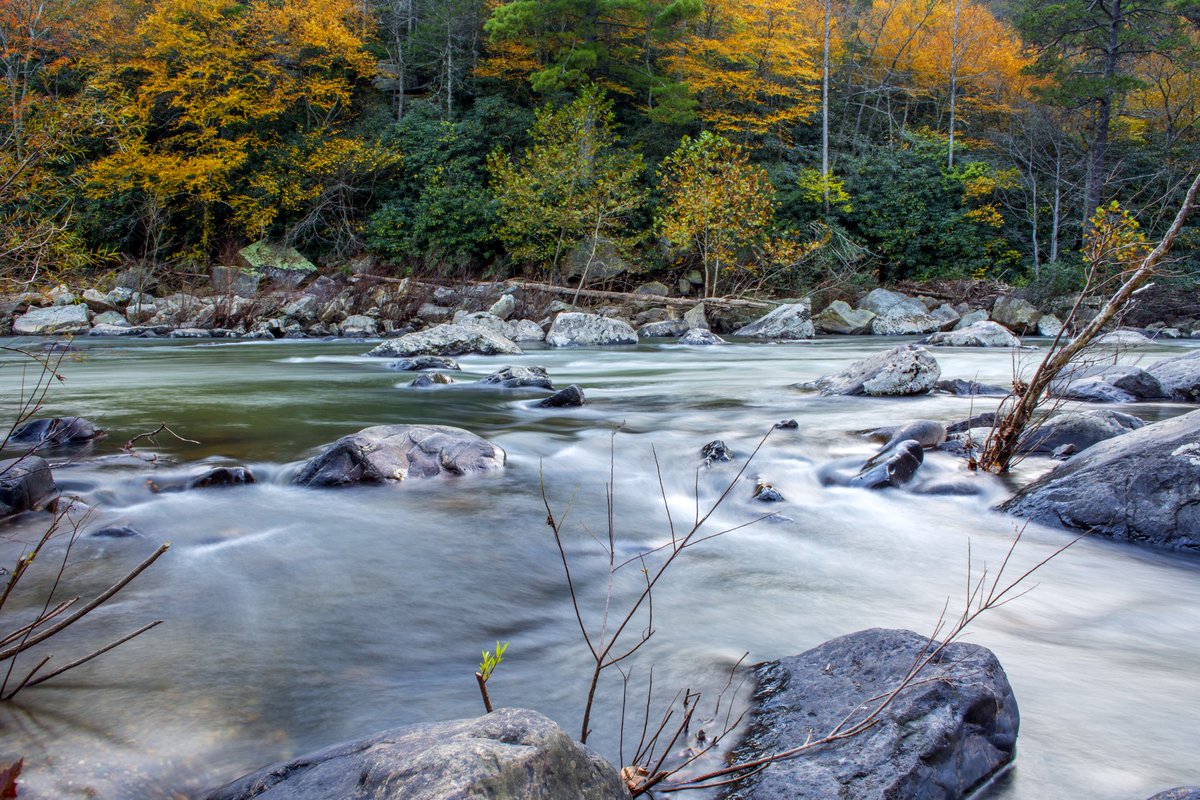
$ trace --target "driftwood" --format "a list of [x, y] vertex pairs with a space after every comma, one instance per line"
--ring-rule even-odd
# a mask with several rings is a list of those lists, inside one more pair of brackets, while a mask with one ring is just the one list
[[[782, 301], [754, 300], [723, 298], [676, 298], [653, 295], [589, 289], [579, 289], [551, 284], [523, 281], [511, 281], [507, 285], [520, 287], [524, 289], [552, 294], [578, 296], [590, 299], [605, 300], [613, 300], [644, 305], [654, 305], [676, 307], [691, 307], [702, 301], [707, 305], [715, 307], [773, 309]], [[416, 280], [371, 276], [368, 281], [435, 288], [440, 285]], [[357, 276], [351, 280], [358, 280]]]

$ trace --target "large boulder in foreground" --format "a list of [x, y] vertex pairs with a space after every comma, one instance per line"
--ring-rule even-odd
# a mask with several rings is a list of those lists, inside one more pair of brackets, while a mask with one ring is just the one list
[[271, 765], [211, 792], [205, 800], [368, 800], [558, 800], [620, 800], [629, 796], [616, 770], [600, 757], [574, 741], [551, 720], [531, 710], [501, 709], [480, 718], [407, 726], [336, 745], [292, 760]]
[[1200, 786], [1183, 786], [1161, 792], [1148, 799], [1149, 800], [1200, 800]]
[[468, 431], [449, 425], [376, 425], [341, 438], [305, 464], [292, 482], [297, 485], [319, 487], [392, 483], [414, 478], [429, 478], [443, 475], [498, 470], [504, 466], [507, 454], [498, 446]]
[[91, 313], [86, 305], [80, 304], [42, 308], [32, 308], [26, 313], [17, 317], [13, 324], [13, 335], [24, 335], [50, 336], [57, 335], [78, 335], [88, 333], [91, 327]]
[[1200, 350], [1194, 350], [1186, 354], [1161, 360], [1150, 365], [1146, 370], [1159, 384], [1164, 395], [1173, 400], [1184, 402], [1200, 402]]
[[1021, 346], [1021, 341], [1013, 333], [998, 323], [984, 320], [963, 328], [957, 328], [951, 331], [933, 333], [923, 342], [931, 346], [964, 347], [992, 347], [1013, 348]]
[[636, 331], [624, 321], [581, 312], [567, 312], [559, 315], [554, 321], [546, 337], [546, 343], [552, 347], [575, 347], [637, 344], [639, 339]]
[[1178, 549], [1200, 549], [1200, 410], [1182, 416], [1149, 425], [1091, 447], [1020, 490], [1014, 497], [999, 506], [1001, 510], [1037, 521], [1101, 534], [1112, 538]]
[[[978, 645], [959, 643], [948, 645], [880, 715], [877, 723], [857, 736], [816, 748], [800, 757], [775, 763], [728, 791], [725, 800], [881, 800], [888, 797], [909, 800], [958, 800], [986, 781], [1013, 760], [1019, 719], [1016, 701], [1003, 669], [992, 652]], [[747, 734], [731, 756], [737, 763], [800, 746], [827, 734], [848, 716], [856, 722], [899, 685], [914, 663], [933, 648], [928, 638], [909, 631], [870, 629], [829, 641], [800, 655], [756, 666], [757, 685]]]
[[815, 331], [811, 316], [811, 305], [806, 301], [779, 306], [760, 318], [734, 331], [733, 335], [747, 337], [777, 339], [808, 339], [814, 336]]
[[385, 341], [371, 350], [365, 355], [380, 357], [404, 357], [424, 355], [453, 356], [467, 354], [494, 355], [517, 355], [523, 352], [514, 342], [493, 332], [472, 325], [441, 324], [428, 329]]
[[35, 456], [0, 460], [0, 517], [6, 516], [39, 508], [56, 493], [56, 488], [49, 464], [42, 458]]
[[935, 385], [941, 374], [940, 366], [928, 351], [917, 345], [908, 344], [899, 346], [855, 362], [841, 372], [819, 379], [811, 385], [825, 395], [907, 396], [926, 393]]

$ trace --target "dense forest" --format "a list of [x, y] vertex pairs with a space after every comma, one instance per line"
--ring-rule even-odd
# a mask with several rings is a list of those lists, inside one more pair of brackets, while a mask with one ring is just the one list
[[[1090, 231], [1137, 240], [1163, 229], [1200, 162], [1200, 0], [327, 0], [0, 0], [0, 64], [9, 112], [0, 121], [0, 269], [10, 285], [47, 282], [136, 263], [175, 276], [197, 275], [261, 237], [291, 243], [331, 267], [370, 255], [381, 271], [454, 277], [600, 275], [616, 259], [657, 277], [698, 274], [709, 295], [764, 289], [785, 292], [909, 279], [988, 277], [1066, 292], [1080, 279]], [[1174, 269], [1185, 279], [1200, 269], [1194, 228]]]

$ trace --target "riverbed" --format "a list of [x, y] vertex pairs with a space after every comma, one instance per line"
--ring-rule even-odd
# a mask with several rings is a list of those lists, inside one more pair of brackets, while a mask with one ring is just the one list
[[[158, 618], [165, 624], [91, 663], [0, 706], [0, 756], [25, 758], [24, 798], [188, 798], [267, 763], [393, 726], [482, 714], [474, 673], [482, 649], [511, 642], [489, 687], [496, 705], [534, 708], [578, 735], [590, 659], [577, 626], [543, 501], [570, 513], [563, 531], [585, 617], [598, 626], [607, 583], [605, 490], [611, 475], [617, 560], [661, 546], [712, 505], [762, 440], [761, 449], [703, 531], [733, 530], [686, 551], [654, 594], [654, 637], [632, 665], [637, 688], [650, 667], [664, 699], [685, 686], [714, 698], [744, 652], [749, 664], [800, 652], [838, 635], [877, 625], [930, 633], [943, 609], [960, 612], [969, 568], [997, 567], [1021, 523], [989, 509], [1052, 462], [1030, 457], [1005, 479], [972, 473], [949, 454], [929, 453], [917, 481], [968, 483], [977, 494], [958, 496], [821, 487], [816, 469], [834, 459], [867, 457], [878, 448], [854, 431], [922, 418], [950, 421], [995, 408], [995, 398], [828, 398], [792, 387], [904, 340], [841, 336], [812, 342], [689, 348], [663, 341], [603, 350], [530, 350], [517, 357], [464, 356], [454, 385], [416, 390], [363, 342], [81, 341], [47, 397], [43, 415], [84, 415], [110, 434], [54, 470], [60, 489], [92, 507], [63, 578], [71, 593], [97, 593], [167, 540], [171, 551], [116, 598], [44, 649], [63, 662]], [[965, 638], [995, 651], [1012, 681], [1022, 717], [1016, 766], [984, 796], [998, 799], [1130, 800], [1200, 778], [1200, 558], [1086, 538], [1038, 572], [1028, 595], [981, 618]], [[369, 425], [418, 422], [459, 426], [492, 440], [509, 454], [503, 472], [385, 487], [309, 491], [287, 485], [292, 474], [324, 444]], [[533, 409], [542, 392], [470, 385], [504, 364], [544, 365], [557, 386], [578, 383], [588, 395], [583, 409]], [[1038, 353], [937, 348], [943, 375], [1005, 386]], [[217, 465], [245, 465], [259, 482], [245, 487], [157, 493], [149, 487]], [[620, 678], [604, 684], [589, 742], [614, 763], [620, 760]], [[1062, 530], [1029, 524], [1010, 568], [1018, 574], [1074, 537]], [[29, 514], [3, 527], [0, 563], [10, 565], [48, 517]], [[17, 355], [0, 355], [0, 390], [8, 417], [29, 373]], [[739, 459], [703, 469], [698, 450], [713, 439], [724, 439]], [[1110, 407], [1158, 420], [1186, 412], [1191, 406], [1165, 403]], [[1122, 362], [1151, 361], [1195, 345], [1186, 341], [1120, 355]], [[772, 483], [786, 501], [769, 507], [750, 498], [757, 479]], [[123, 442], [164, 423], [189, 443], [165, 433], [123, 454]], [[638, 585], [637, 562], [618, 574], [614, 607]], [[94, 538], [85, 532], [114, 524], [134, 528], [140, 537]], [[49, 558], [30, 585], [47, 586], [56, 567]], [[6, 616], [43, 599], [20, 600]], [[790, 417], [798, 429], [771, 430]]]

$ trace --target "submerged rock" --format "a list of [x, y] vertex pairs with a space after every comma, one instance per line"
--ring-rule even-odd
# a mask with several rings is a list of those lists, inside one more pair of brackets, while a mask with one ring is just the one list
[[815, 331], [811, 316], [811, 305], [806, 301], [781, 305], [753, 322], [734, 331], [734, 335], [748, 337], [778, 339], [808, 339], [814, 336]]
[[37, 456], [28, 455], [23, 457], [0, 460], [0, 517], [6, 517], [20, 512], [39, 509], [55, 495], [56, 489], [49, 463]]
[[1181, 786], [1156, 794], [1147, 800], [1200, 800], [1200, 786]]
[[484, 798], [491, 800], [614, 800], [630, 797], [617, 771], [599, 756], [576, 742], [552, 721], [536, 712], [519, 709], [500, 709], [481, 718], [411, 725], [330, 747], [287, 762], [273, 764], [209, 793], [205, 800], [444, 800]]
[[626, 323], [618, 320], [580, 312], [565, 312], [556, 317], [546, 337], [546, 342], [549, 346], [558, 348], [592, 346], [629, 345], [638, 344], [638, 333]]
[[433, 373], [422, 374], [412, 381], [409, 386], [415, 388], [428, 388], [437, 385], [449, 385], [454, 383], [453, 379], [438, 372], [431, 372]]
[[94, 440], [104, 435], [104, 431], [82, 417], [56, 417], [31, 420], [22, 424], [11, 433], [8, 439], [9, 444], [26, 444], [50, 446], [57, 446], [82, 443]]
[[855, 362], [841, 372], [818, 379], [813, 385], [824, 395], [850, 395], [901, 396], [927, 393], [934, 385], [942, 373], [938, 363], [926, 349], [909, 343]]
[[1200, 549], [1200, 414], [1198, 410], [1189, 414], [1152, 424], [1092, 446], [1020, 490], [1014, 497], [998, 506], [1001, 510], [1037, 521], [1096, 533], [1117, 539], [1177, 549]]
[[442, 324], [431, 328], [383, 342], [365, 355], [379, 357], [391, 357], [429, 355], [453, 356], [471, 353], [485, 355], [518, 355], [523, 352], [514, 342], [477, 326]]
[[[881, 800], [888, 797], [910, 800], [960, 800], [1013, 761], [1019, 718], [1015, 697], [1001, 665], [991, 651], [974, 644], [953, 643], [942, 649], [878, 716], [878, 721], [857, 736], [816, 748], [802, 757], [778, 762], [736, 785], [722, 796], [727, 800]], [[926, 637], [909, 631], [870, 629], [835, 639], [799, 655], [758, 665], [754, 670], [757, 682], [747, 732], [730, 757], [736, 763], [794, 748], [826, 735], [850, 715], [851, 723], [860, 720], [903, 681], [911, 668], [939, 647]]]
[[462, 370], [458, 362], [451, 358], [435, 356], [419, 356], [412, 358], [399, 360], [387, 365], [389, 369], [401, 371], [450, 370]]
[[766, 483], [759, 479], [756, 483], [756, 487], [753, 495], [753, 499], [763, 502], [783, 502], [784, 498], [781, 493], [770, 484]]
[[233, 467], [220, 467], [214, 468], [202, 474], [189, 479], [185, 488], [192, 489], [238, 486], [253, 484], [257, 482], [250, 470], [242, 465]]
[[292, 482], [300, 486], [331, 487], [359, 484], [383, 484], [403, 481], [412, 478], [428, 478], [442, 475], [497, 470], [504, 466], [506, 455], [498, 446], [470, 432], [450, 426], [401, 424], [370, 427], [341, 438], [304, 465]]
[[535, 407], [545, 408], [582, 407], [585, 403], [584, 391], [577, 385], [572, 384], [537, 402]]

